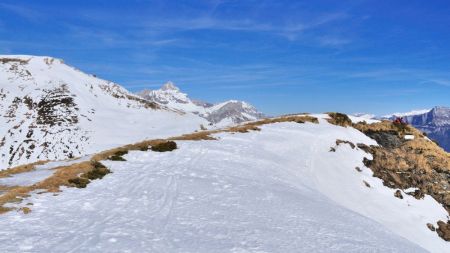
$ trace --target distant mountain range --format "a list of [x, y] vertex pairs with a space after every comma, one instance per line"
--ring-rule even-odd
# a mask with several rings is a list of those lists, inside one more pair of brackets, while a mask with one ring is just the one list
[[164, 106], [184, 112], [189, 112], [198, 115], [207, 120], [212, 124], [222, 126], [255, 120], [264, 117], [264, 115], [251, 105], [243, 101], [231, 100], [216, 104], [191, 99], [171, 82], [168, 82], [159, 89], [157, 90], [144, 90], [137, 93], [140, 96], [146, 100]]
[[139, 96], [131, 93], [118, 84], [95, 77], [67, 65], [61, 60], [50, 57], [44, 57], [20, 55], [0, 56], [0, 169], [41, 160], [57, 160], [81, 156], [125, 144], [145, 139], [167, 137], [195, 131], [205, 127], [213, 128], [255, 119], [263, 116], [255, 108], [244, 102], [232, 101], [214, 105], [192, 101], [170, 82], [157, 91], [142, 91]]
[[446, 151], [450, 152], [450, 107], [434, 107], [434, 108], [424, 113], [413, 114], [404, 116], [404, 119], [410, 124], [426, 133], [430, 139], [437, 141], [441, 147], [443, 147]]

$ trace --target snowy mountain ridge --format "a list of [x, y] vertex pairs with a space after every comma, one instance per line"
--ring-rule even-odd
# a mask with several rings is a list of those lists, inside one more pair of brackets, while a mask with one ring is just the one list
[[0, 57], [0, 169], [39, 160], [56, 160], [80, 156], [127, 143], [157, 136], [165, 136], [192, 131], [199, 128], [200, 123], [206, 125], [207, 121], [195, 115], [176, 112], [163, 106], [143, 99], [129, 92], [117, 84], [84, 73], [67, 65], [61, 60], [50, 57], [44, 57], [20, 55], [5, 55]]
[[[418, 110], [414, 110], [407, 112], [402, 112], [404, 113], [399, 112], [386, 115], [379, 117], [380, 118], [390, 119], [394, 117], [402, 117], [418, 115], [425, 114], [432, 110], [430, 109], [422, 109]], [[374, 117], [376, 117], [375, 114]]]
[[[9, 232], [0, 235], [0, 251], [66, 252], [71, 250], [109, 252], [121, 251], [142, 252], [151, 249], [157, 252], [378, 252], [447, 252], [450, 243], [441, 239], [428, 225], [435, 226], [437, 220], [447, 220], [448, 214], [444, 207], [428, 195], [418, 199], [410, 193], [416, 189], [398, 189], [389, 187], [368, 168], [364, 160], [374, 158], [360, 147], [378, 145], [375, 141], [353, 127], [343, 127], [327, 122], [328, 115], [315, 115], [317, 122], [292, 121], [260, 125], [259, 131], [241, 132], [216, 132], [213, 140], [198, 141], [182, 140], [177, 141], [178, 148], [170, 152], [153, 152], [149, 150], [131, 150], [123, 156], [123, 160], [114, 161], [109, 159], [100, 161], [113, 172], [100, 180], [93, 180], [86, 189], [66, 188], [56, 197], [51, 193], [38, 194], [34, 192], [23, 202], [9, 204], [19, 211], [6, 213], [0, 220], [0, 226]], [[0, 179], [0, 183], [15, 181], [28, 182], [27, 175], [19, 174], [12, 178]], [[27, 207], [27, 203], [35, 203], [30, 214], [20, 212]], [[52, 166], [40, 166], [36, 172], [50, 170]], [[58, 162], [53, 166], [66, 166], [67, 162]], [[76, 221], [70, 226], [63, 226], [69, 221]], [[337, 140], [347, 140], [338, 144]], [[216, 159], [219, 154], [224, 159]]]
[[[408, 129], [415, 138], [406, 140], [393, 123], [366, 120], [369, 116], [351, 117], [338, 113], [290, 115], [258, 121], [213, 131], [198, 131], [201, 125], [231, 123], [237, 120], [255, 118], [256, 109], [244, 102], [229, 101], [215, 105], [192, 100], [170, 82], [159, 90], [147, 92], [147, 99], [132, 94], [117, 84], [88, 75], [53, 58], [30, 56], [0, 56], [0, 169], [41, 160], [53, 160], [39, 165], [31, 165], [24, 171], [6, 170], [5, 177], [0, 177], [0, 225], [8, 233], [0, 233], [0, 252], [132, 251], [179, 252], [343, 252], [448, 252], [450, 238], [448, 175], [449, 156], [416, 129]], [[417, 121], [441, 126], [449, 120], [446, 108], [436, 108]], [[165, 152], [152, 150], [157, 144], [175, 143], [175, 148]], [[92, 177], [99, 165], [111, 172], [98, 177]], [[81, 157], [74, 160], [54, 161], [73, 157]], [[383, 147], [387, 141], [394, 145]]]
[[171, 82], [166, 82], [159, 90], [144, 90], [137, 93], [138, 95], [147, 100], [179, 111], [193, 113], [208, 120], [212, 124], [222, 126], [256, 120], [265, 117], [262, 113], [258, 112], [256, 108], [249, 104], [243, 101], [231, 100], [216, 104], [213, 104], [196, 100], [191, 100], [186, 93], [181, 92], [181, 90]]

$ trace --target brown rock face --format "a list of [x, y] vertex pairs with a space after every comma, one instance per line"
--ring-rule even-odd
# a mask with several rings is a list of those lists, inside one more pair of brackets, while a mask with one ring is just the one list
[[436, 231], [437, 231], [438, 235], [442, 238], [447, 241], [450, 241], [450, 221], [449, 221], [446, 223], [442, 221], [438, 221], [438, 227]]
[[[407, 125], [397, 126], [389, 121], [371, 124], [353, 124], [353, 127], [361, 131], [371, 138], [375, 139], [380, 146], [368, 146], [360, 144], [356, 146], [373, 155], [373, 160], [364, 159], [363, 163], [373, 171], [375, 177], [382, 179], [385, 186], [399, 189], [418, 188], [415, 191], [407, 194], [419, 199], [423, 198], [426, 194], [431, 196], [442, 205], [450, 213], [450, 154], [428, 139], [419, 130]], [[450, 225], [444, 222], [440, 222], [437, 231], [440, 236], [445, 240], [450, 240]], [[397, 190], [394, 195], [396, 198], [403, 198], [401, 191]], [[414, 140], [406, 140], [404, 135], [414, 135]]]
[[403, 195], [402, 195], [400, 190], [396, 190], [396, 193], [395, 191], [394, 196], [400, 199], [403, 199]]
[[434, 226], [435, 225], [430, 224], [432, 223], [427, 223], [427, 226], [430, 230], [434, 232], [436, 230]]

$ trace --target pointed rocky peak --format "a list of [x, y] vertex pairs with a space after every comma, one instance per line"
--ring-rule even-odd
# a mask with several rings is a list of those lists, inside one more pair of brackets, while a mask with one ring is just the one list
[[209, 103], [204, 101], [196, 100], [191, 100], [188, 95], [180, 91], [180, 89], [171, 82], [166, 82], [159, 90], [144, 90], [136, 94], [145, 99], [167, 107], [173, 109], [193, 113], [207, 119], [210, 123], [217, 124], [221, 123], [222, 125], [239, 123], [258, 119], [264, 117], [264, 115], [251, 105], [243, 101], [231, 100], [216, 104]]
[[161, 87], [161, 90], [166, 91], [180, 91], [180, 89], [176, 86], [175, 85], [173, 82], [170, 81], [168, 82]]
[[450, 108], [448, 107], [436, 106], [438, 107], [434, 107], [427, 115], [430, 122], [431, 120], [433, 124], [439, 126], [448, 125], [446, 126], [450, 125]]

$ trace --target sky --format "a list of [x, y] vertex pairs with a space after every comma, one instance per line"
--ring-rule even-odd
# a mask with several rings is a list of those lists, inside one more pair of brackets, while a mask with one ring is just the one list
[[59, 58], [81, 70], [115, 82], [134, 92], [143, 89], [155, 89], [170, 80], [192, 97], [212, 102], [234, 99], [246, 100], [265, 113], [271, 115], [300, 112], [319, 112], [338, 111], [348, 113], [370, 113], [381, 115], [390, 113], [430, 108], [437, 105], [450, 106], [450, 1], [396, 0], [339, 0], [292, 1], [280, 0], [210, 0], [149, 1], [143, 0], [88, 0], [45, 0], [35, 1], [2, 0], [0, 4], [0, 54], [44, 55]]

